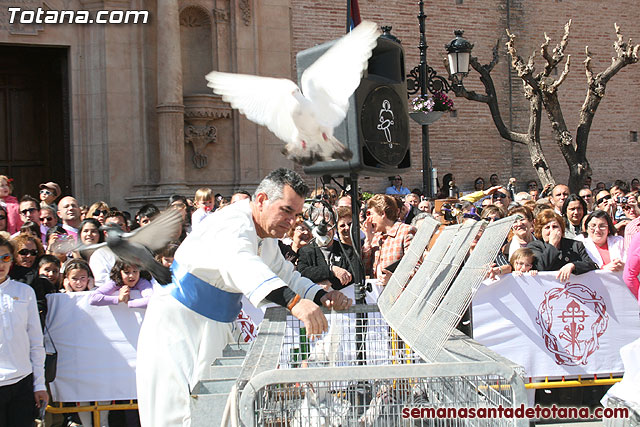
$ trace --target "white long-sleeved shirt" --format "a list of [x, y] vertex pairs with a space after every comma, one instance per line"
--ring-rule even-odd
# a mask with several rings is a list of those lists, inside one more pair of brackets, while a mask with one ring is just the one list
[[35, 293], [30, 286], [7, 278], [0, 286], [0, 386], [13, 385], [33, 372], [34, 378], [34, 391], [46, 390], [44, 375], [44, 366], [45, 354], [42, 331], [36, 301]]
[[175, 254], [174, 260], [179, 264], [182, 271], [186, 271], [216, 287], [228, 292], [242, 293], [257, 307], [268, 302], [265, 298], [271, 291], [284, 286], [288, 286], [301, 297], [312, 300], [321, 287], [300, 275], [290, 263], [286, 261], [279, 250], [277, 239], [271, 238], [260, 239], [257, 235], [248, 199], [233, 204], [210, 215], [190, 233]]
[[95, 287], [99, 287], [109, 282], [110, 280], [110, 273], [116, 261], [116, 256], [108, 247], [104, 246], [96, 250], [91, 256], [89, 260], [89, 264], [94, 278], [94, 283]]

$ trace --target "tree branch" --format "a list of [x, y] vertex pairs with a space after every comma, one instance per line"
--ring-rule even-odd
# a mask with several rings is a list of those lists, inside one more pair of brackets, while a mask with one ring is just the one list
[[545, 42], [541, 46], [541, 54], [547, 63], [544, 69], [543, 75], [548, 77], [552, 71], [564, 58], [564, 52], [567, 45], [572, 21], [570, 20], [564, 25], [564, 33], [560, 43], [553, 49], [553, 56], [548, 51], [548, 47], [550, 40], [546, 33], [544, 34]]
[[612, 62], [606, 70], [598, 74], [594, 77], [591, 63], [592, 57], [587, 46], [585, 50], [586, 56], [584, 63], [588, 86], [588, 91], [580, 112], [580, 120], [576, 135], [576, 149], [579, 159], [583, 161], [588, 165], [586, 161], [586, 153], [588, 141], [588, 137], [594, 116], [596, 112], [600, 102], [604, 96], [607, 83], [615, 74], [627, 65], [638, 62], [639, 58], [638, 53], [640, 49], [640, 45], [633, 46], [631, 39], [625, 43], [618, 24], [614, 24], [617, 39], [613, 46], [617, 56], [612, 58]]
[[515, 35], [506, 30], [509, 39], [506, 44], [508, 53], [509, 53], [512, 59], [512, 66], [518, 73], [519, 77], [535, 91], [539, 90], [539, 85], [533, 75], [534, 69], [534, 60], [535, 52], [530, 56], [528, 62], [525, 64], [524, 60], [519, 56], [514, 44]]

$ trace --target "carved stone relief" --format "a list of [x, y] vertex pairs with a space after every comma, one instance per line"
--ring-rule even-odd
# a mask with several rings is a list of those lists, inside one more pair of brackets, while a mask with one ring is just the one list
[[180, 14], [180, 25], [184, 27], [200, 27], [210, 25], [210, 19], [208, 15], [198, 8], [194, 7], [186, 7]]
[[192, 144], [194, 152], [192, 159], [194, 166], [199, 169], [204, 168], [208, 162], [208, 157], [204, 152], [205, 147], [210, 143], [216, 142], [217, 136], [217, 130], [211, 123], [213, 122], [208, 122], [204, 125], [188, 125], [185, 129], [185, 142]]
[[251, 21], [251, 0], [239, 0], [239, 6], [242, 13], [242, 19], [245, 25], [250, 25]]
[[[0, 0], [0, 31], [7, 31], [12, 35], [35, 35], [44, 30], [44, 23], [36, 23], [36, 16], [35, 12], [40, 8], [45, 11], [50, 10], [42, 0]], [[29, 14], [22, 19], [33, 20], [33, 23], [22, 23], [18, 21], [21, 15], [25, 10]], [[19, 11], [10, 12], [9, 7], [14, 8], [19, 8]], [[14, 22], [10, 23], [12, 12], [14, 16]]]

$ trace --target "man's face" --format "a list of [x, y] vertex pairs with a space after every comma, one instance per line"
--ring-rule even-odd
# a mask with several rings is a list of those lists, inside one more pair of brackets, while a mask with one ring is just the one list
[[127, 232], [127, 225], [125, 221], [122, 217], [118, 216], [114, 216], [116, 217], [110, 217], [105, 220], [105, 226], [112, 225], [116, 226], [121, 228], [123, 232]]
[[410, 205], [414, 207], [418, 207], [418, 205], [420, 202], [420, 200], [418, 196], [414, 194], [410, 194], [406, 196], [405, 201]]
[[399, 176], [395, 176], [393, 181], [393, 185], [396, 187], [401, 187], [402, 185], [402, 178]]
[[285, 185], [283, 189], [283, 197], [273, 201], [269, 200], [264, 193], [259, 193], [260, 198], [256, 198], [256, 203], [258, 210], [258, 225], [266, 235], [261, 237], [281, 238], [286, 234], [295, 222], [296, 216], [301, 213], [304, 202], [304, 198], [296, 193], [290, 186]]
[[492, 200], [492, 204], [500, 207], [507, 208], [511, 202], [509, 194], [507, 190], [503, 188], [500, 188], [493, 194], [491, 200]]
[[40, 207], [34, 202], [30, 201], [20, 202], [19, 207], [20, 217], [23, 222], [31, 221], [39, 225], [40, 223]]
[[58, 209], [58, 216], [66, 223], [72, 222], [76, 222], [80, 221], [80, 210], [77, 202], [75, 198], [71, 197], [65, 197], [59, 202]]
[[580, 196], [584, 199], [587, 204], [588, 209], [591, 210], [593, 205], [593, 194], [591, 190], [587, 188], [584, 188], [579, 191], [579, 196]]
[[431, 206], [429, 201], [425, 200], [426, 201], [421, 201], [418, 206], [418, 208], [420, 211], [430, 213], [431, 211]]
[[498, 185], [498, 176], [494, 174], [490, 176], [490, 182], [491, 186], [495, 186]]
[[585, 178], [584, 182], [583, 187], [586, 188], [590, 189], [592, 184], [592, 178], [588, 176], [588, 177]]
[[550, 200], [554, 206], [557, 210], [561, 210], [565, 200], [566, 200], [570, 193], [568, 187], [564, 185], [558, 185], [552, 190], [552, 194]]
[[41, 224], [49, 228], [53, 227], [56, 223], [56, 218], [54, 212], [48, 209], [41, 209], [40, 211], [40, 215], [39, 219]]

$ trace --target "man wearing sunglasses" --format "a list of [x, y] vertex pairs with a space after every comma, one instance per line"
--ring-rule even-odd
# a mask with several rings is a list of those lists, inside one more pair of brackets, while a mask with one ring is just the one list
[[499, 187], [491, 196], [491, 200], [493, 205], [503, 208], [506, 212], [509, 208], [509, 206], [512, 201], [510, 196], [510, 192], [504, 187]]
[[591, 189], [587, 188], [584, 188], [579, 191], [578, 195], [584, 199], [587, 205], [587, 214], [592, 212], [593, 211], [594, 203], [593, 193]]
[[[34, 198], [28, 195], [26, 195], [21, 198], [19, 205], [19, 209], [20, 217], [23, 223], [32, 222], [38, 225], [40, 229], [41, 237], [42, 242], [45, 240], [47, 228], [42, 225], [40, 219], [40, 205], [38, 201]], [[20, 233], [19, 232], [14, 234], [16, 235]]]

